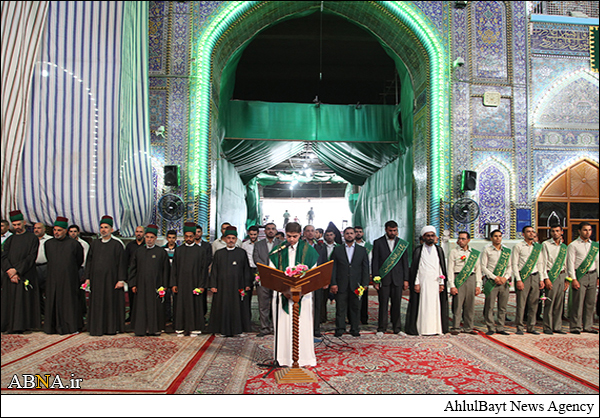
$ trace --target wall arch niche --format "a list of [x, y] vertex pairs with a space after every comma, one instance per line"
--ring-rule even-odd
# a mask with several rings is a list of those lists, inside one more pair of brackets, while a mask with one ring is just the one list
[[572, 165], [552, 178], [542, 190], [537, 200], [537, 223], [540, 242], [548, 238], [550, 225], [558, 223], [563, 227], [565, 243], [569, 243], [578, 237], [578, 226], [580, 222], [586, 221], [592, 224], [593, 231], [592, 240], [598, 241], [599, 211], [599, 192], [598, 188], [599, 172], [598, 163], [585, 159]]

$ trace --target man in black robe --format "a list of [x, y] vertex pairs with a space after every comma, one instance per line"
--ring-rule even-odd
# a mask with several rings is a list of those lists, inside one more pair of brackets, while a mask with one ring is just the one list
[[1, 332], [12, 333], [21, 333], [28, 330], [39, 329], [41, 316], [40, 312], [39, 293], [35, 261], [38, 253], [39, 240], [34, 234], [26, 232], [24, 217], [19, 210], [10, 212], [10, 219], [13, 225], [15, 233], [9, 236], [3, 243], [1, 259], [2, 273], [1, 322]]
[[[128, 243], [125, 248], [125, 252], [126, 264], [129, 268], [134, 253], [140, 248], [144, 246], [145, 228], [142, 226], [137, 226], [135, 232], [135, 240]], [[125, 322], [133, 322], [133, 316], [135, 301], [135, 295], [130, 286], [128, 290], [129, 312], [126, 318]]]
[[[203, 250], [204, 264], [205, 268], [203, 274], [208, 282], [209, 268], [212, 263], [212, 255], [213, 257], [212, 247], [210, 243], [202, 239], [203, 235], [203, 229], [200, 225], [196, 225], [195, 238], [195, 243]], [[207, 300], [208, 292], [204, 291], [200, 297], [202, 298], [205, 309], [204, 314], [205, 322], [206, 324], [207, 308]]]
[[84, 258], [83, 247], [67, 235], [68, 219], [63, 217], [57, 217], [53, 231], [54, 237], [44, 243], [46, 257], [48, 261], [47, 268], [44, 331], [48, 334], [73, 334], [79, 332], [83, 327], [83, 317], [79, 300], [79, 291], [80, 287], [79, 270]]
[[184, 225], [184, 244], [175, 249], [171, 267], [170, 284], [173, 293], [174, 309], [174, 326], [178, 337], [189, 335], [194, 337], [200, 334], [205, 329], [205, 323], [204, 316], [206, 307], [202, 296], [205, 292], [207, 278], [206, 273], [206, 260], [203, 248], [195, 243], [196, 224], [187, 222]]
[[145, 237], [146, 246], [140, 248], [133, 254], [129, 268], [129, 285], [136, 296], [136, 301], [134, 308], [132, 325], [136, 336], [159, 335], [165, 329], [164, 310], [161, 304], [166, 296], [166, 288], [169, 282], [170, 264], [168, 254], [160, 247], [156, 246], [158, 227], [154, 225], [147, 225]]
[[112, 237], [113, 227], [113, 218], [105, 215], [100, 222], [100, 232], [101, 238], [93, 241], [87, 257], [84, 276], [86, 290], [90, 291], [90, 304], [88, 316], [88, 330], [91, 336], [114, 335], [125, 330], [125, 304], [124, 287], [127, 276], [127, 269], [124, 246], [122, 242]]
[[225, 230], [223, 238], [227, 246], [215, 252], [209, 282], [209, 286], [213, 294], [208, 333], [219, 333], [223, 336], [230, 337], [236, 335], [245, 336], [244, 332], [251, 331], [251, 322], [243, 303], [244, 293], [249, 291], [253, 282], [253, 278], [246, 253], [243, 249], [236, 247], [237, 239], [237, 228], [230, 226]]

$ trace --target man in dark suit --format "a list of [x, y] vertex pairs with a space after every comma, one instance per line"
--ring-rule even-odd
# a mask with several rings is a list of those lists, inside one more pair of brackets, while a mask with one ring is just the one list
[[[436, 229], [432, 226], [426, 226], [420, 231], [424, 243], [414, 248], [410, 274], [410, 296], [406, 321], [406, 333], [410, 335], [419, 335], [444, 334], [449, 332], [449, 314], [447, 290], [447, 274], [444, 251], [439, 246], [435, 245], [436, 237]], [[433, 313], [428, 310], [434, 307], [431, 295], [439, 293], [439, 318], [435, 318]], [[428, 308], [420, 310], [420, 305], [425, 305], [422, 300], [425, 296]], [[434, 332], [429, 331], [433, 328]], [[430, 327], [432, 322], [434, 326]]]
[[[267, 223], [264, 230], [266, 238], [257, 242], [254, 247], [253, 258], [255, 263], [259, 263], [269, 266], [269, 253], [280, 246], [283, 242], [276, 238], [277, 229], [275, 223]], [[273, 325], [270, 319], [271, 311], [272, 290], [262, 286], [257, 282], [256, 290], [259, 308], [260, 331], [257, 336], [262, 338], [266, 335], [273, 333]]]
[[335, 247], [332, 254], [331, 258], [334, 262], [330, 291], [336, 295], [336, 327], [335, 336], [340, 338], [346, 329], [345, 321], [347, 312], [349, 313], [350, 329], [351, 336], [359, 337], [360, 298], [355, 292], [360, 286], [366, 290], [369, 283], [369, 265], [368, 254], [365, 248], [355, 243], [355, 231], [353, 227], [349, 227], [344, 230], [344, 245]]
[[[408, 288], [409, 271], [407, 249], [408, 243], [398, 237], [398, 226], [395, 221], [391, 220], [385, 223], [385, 235], [379, 238], [373, 242], [372, 259], [372, 274], [375, 284], [375, 288], [378, 292], [379, 309], [377, 334], [379, 338], [386, 332], [388, 325], [388, 305], [391, 298], [391, 318], [394, 334], [401, 334], [401, 308], [402, 292]], [[379, 278], [381, 283], [376, 283]]]
[[[195, 244], [199, 246], [203, 251], [204, 264], [203, 279], [208, 282], [209, 276], [209, 269], [212, 263], [212, 259], [213, 255], [212, 251], [212, 247], [210, 243], [202, 239], [203, 235], [203, 229], [200, 225], [196, 225], [195, 240]], [[205, 291], [198, 297], [202, 298], [205, 309], [205, 318], [206, 318], [208, 309], [207, 298], [208, 293], [209, 292]]]

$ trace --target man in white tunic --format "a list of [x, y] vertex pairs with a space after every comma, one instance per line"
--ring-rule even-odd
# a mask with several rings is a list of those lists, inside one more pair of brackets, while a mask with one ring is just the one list
[[446, 269], [444, 253], [442, 249], [435, 245], [436, 235], [435, 226], [426, 226], [420, 231], [425, 244], [417, 246], [413, 252], [410, 280], [410, 300], [407, 314], [406, 333], [412, 335], [434, 335], [448, 332], [448, 307]]
[[[301, 264], [306, 265], [310, 269], [316, 266], [319, 255], [316, 250], [305, 242], [299, 240], [301, 235], [301, 226], [295, 222], [291, 222], [286, 225], [286, 243], [274, 249], [270, 256], [270, 266], [283, 271], [288, 267], [294, 267]], [[290, 296], [274, 292], [273, 303], [273, 316], [276, 328], [276, 357], [280, 366], [293, 366], [292, 354], [293, 304]], [[313, 300], [312, 293], [303, 296], [300, 302], [299, 335], [299, 366], [316, 366], [316, 357], [314, 349], [313, 324]]]

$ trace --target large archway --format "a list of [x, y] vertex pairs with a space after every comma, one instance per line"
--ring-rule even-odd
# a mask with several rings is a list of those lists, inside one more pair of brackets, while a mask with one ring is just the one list
[[314, 9], [323, 7], [327, 12], [337, 14], [368, 30], [390, 49], [407, 68], [415, 91], [415, 125], [422, 129], [418, 136], [423, 139], [416, 152], [413, 175], [418, 197], [415, 207], [416, 223], [428, 222], [440, 226], [440, 202], [448, 194], [449, 151], [448, 123], [449, 119], [447, 57], [438, 36], [425, 17], [414, 5], [402, 2], [231, 2], [224, 5], [206, 27], [196, 45], [194, 56], [196, 63], [192, 80], [192, 111], [189, 150], [189, 198], [198, 201], [196, 216], [199, 223], [205, 224], [209, 217], [213, 223], [215, 208], [210, 207], [210, 194], [214, 194], [215, 176], [209, 175], [215, 167], [210, 161], [216, 161], [220, 155], [210, 155], [212, 141], [219, 140], [218, 119], [222, 71], [232, 54], [252, 40], [256, 33], [271, 25]]

